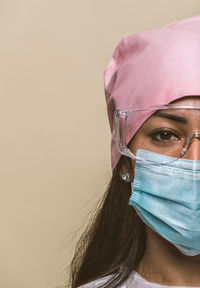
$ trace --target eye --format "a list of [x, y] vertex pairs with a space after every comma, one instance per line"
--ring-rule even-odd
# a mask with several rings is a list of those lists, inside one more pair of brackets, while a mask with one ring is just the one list
[[180, 139], [180, 137], [175, 133], [170, 130], [165, 129], [162, 129], [158, 130], [148, 135], [155, 141], [164, 142], [166, 142], [175, 141]]

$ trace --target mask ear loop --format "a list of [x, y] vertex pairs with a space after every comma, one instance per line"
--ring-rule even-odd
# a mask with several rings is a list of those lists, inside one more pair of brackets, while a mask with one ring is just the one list
[[185, 141], [182, 149], [180, 153], [181, 158], [183, 155], [184, 157], [184, 155], [187, 151], [189, 147], [190, 146], [193, 139], [193, 138], [197, 138], [200, 139], [200, 132], [196, 131], [195, 132], [187, 137]]

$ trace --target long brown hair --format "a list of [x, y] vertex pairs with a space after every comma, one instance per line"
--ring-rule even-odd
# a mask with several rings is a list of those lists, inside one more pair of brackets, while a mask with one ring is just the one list
[[127, 166], [130, 172], [131, 160], [125, 156], [121, 156], [118, 163], [113, 171], [113, 174], [106, 191], [100, 204], [96, 211], [95, 216], [90, 223], [78, 242], [73, 259], [70, 266], [70, 288], [76, 288], [84, 284], [101, 277], [113, 274], [106, 283], [99, 287], [104, 287], [115, 288], [122, 284], [137, 267], [144, 253], [146, 244], [146, 238], [145, 225], [136, 213], [135, 209], [127, 204], [131, 195], [131, 182], [128, 183], [121, 179], [120, 175], [122, 167]]

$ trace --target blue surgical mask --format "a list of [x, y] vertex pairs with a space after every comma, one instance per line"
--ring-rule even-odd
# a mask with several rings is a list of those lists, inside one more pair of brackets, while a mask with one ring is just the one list
[[193, 256], [200, 254], [200, 161], [170, 157], [144, 150], [138, 150], [137, 156], [147, 160], [141, 161], [136, 161], [134, 176], [134, 179], [132, 183], [132, 194], [129, 201], [129, 204], [135, 207], [136, 211], [143, 221], [146, 224], [163, 237], [177, 247], [184, 255]]

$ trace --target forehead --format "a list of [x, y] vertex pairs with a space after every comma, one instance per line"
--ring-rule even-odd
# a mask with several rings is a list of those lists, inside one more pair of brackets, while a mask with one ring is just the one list
[[[192, 96], [185, 96], [176, 100], [172, 101], [170, 104], [181, 105], [199, 105], [200, 107], [200, 95], [194, 95]], [[200, 117], [200, 110], [188, 110], [182, 109], [184, 110], [179, 109], [177, 110], [167, 110], [164, 112], [172, 114], [177, 114], [177, 115], [181, 114], [187, 118], [195, 120], [196, 119]]]
[[[145, 123], [151, 124], [157, 122], [157, 124], [168, 121], [173, 122], [173, 124], [183, 125], [197, 126], [194, 128], [196, 128], [200, 129], [200, 109], [167, 109], [165, 110], [159, 110], [157, 111], [146, 120], [144, 124], [145, 126]], [[196, 105], [200, 106], [200, 95], [195, 95], [197, 96], [185, 96], [174, 101], [169, 104], [171, 104], [187, 106], [188, 105]]]
[[185, 96], [171, 102], [170, 103], [170, 104], [185, 105], [200, 105], [200, 95], [194, 95], [190, 96]]

